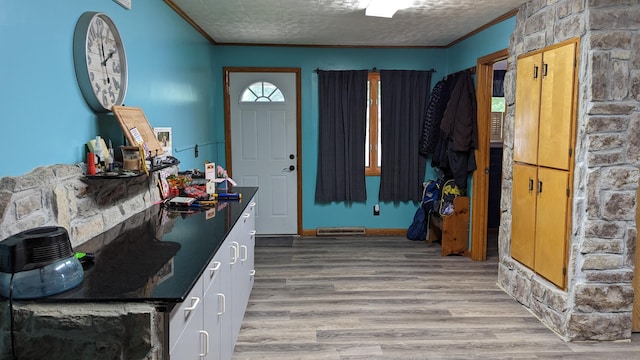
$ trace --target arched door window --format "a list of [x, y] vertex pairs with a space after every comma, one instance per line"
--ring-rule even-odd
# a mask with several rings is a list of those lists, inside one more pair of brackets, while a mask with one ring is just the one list
[[264, 81], [260, 81], [254, 83], [250, 85], [244, 90], [240, 99], [240, 102], [285, 102], [285, 98], [281, 90], [275, 85], [271, 83]]

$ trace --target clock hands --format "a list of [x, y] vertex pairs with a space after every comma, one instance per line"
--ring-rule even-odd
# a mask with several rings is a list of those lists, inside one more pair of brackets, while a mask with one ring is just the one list
[[[115, 51], [111, 51], [113, 52], [110, 52], [108, 56], [106, 57], [102, 63], [102, 65], [106, 67], [107, 61], [111, 58], [112, 58], [115, 53]], [[103, 56], [104, 58], [104, 55]]]
[[108, 57], [105, 57], [104, 46], [102, 34], [100, 34], [100, 38], [101, 56], [104, 60], [101, 63], [102, 66], [106, 76], [106, 80], [109, 85], [110, 83], [110, 78], [107, 67], [106, 66], [107, 61], [114, 55], [114, 52], [111, 52]]

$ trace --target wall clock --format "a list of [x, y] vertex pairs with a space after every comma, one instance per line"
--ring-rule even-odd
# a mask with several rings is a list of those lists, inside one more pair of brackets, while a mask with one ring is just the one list
[[126, 94], [128, 77], [126, 56], [124, 46], [118, 30], [113, 21], [105, 13], [93, 12], [85, 12], [80, 17], [75, 27], [73, 45], [73, 55], [77, 81], [84, 98], [90, 107], [97, 112], [110, 112], [113, 105], [122, 105]]

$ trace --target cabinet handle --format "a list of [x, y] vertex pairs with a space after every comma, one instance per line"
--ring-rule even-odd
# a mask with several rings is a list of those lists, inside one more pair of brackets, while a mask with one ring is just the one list
[[536, 65], [534, 65], [533, 78], [536, 79], [538, 78], [538, 66]]
[[241, 247], [244, 251], [244, 255], [242, 259], [240, 260], [243, 262], [247, 260], [248, 258], [248, 247], [246, 245], [242, 245]]
[[543, 182], [539, 180], [538, 183], [538, 193], [541, 194], [542, 192]]
[[257, 233], [256, 230], [251, 230], [249, 234], [251, 236], [249, 237], [254, 237], [256, 234]]
[[204, 330], [200, 330], [199, 332], [200, 334], [205, 336], [205, 352], [199, 355], [202, 357], [206, 356], [209, 352], [209, 336], [208, 332]]
[[[184, 309], [185, 313], [190, 312], [196, 309], [200, 301], [200, 298], [198, 297], [193, 297], [191, 298], [192, 302], [192, 305], [189, 307], [187, 307]], [[185, 314], [185, 318], [187, 315], [188, 314]]]
[[251, 207], [255, 207], [256, 205], [256, 203], [254, 202], [252, 202], [248, 205]]
[[214, 275], [216, 271], [218, 271], [221, 265], [221, 262], [216, 262], [218, 261], [214, 262], [214, 267], [209, 268], [210, 273], [210, 277], [211, 279]]
[[256, 269], [254, 269], [250, 271], [249, 275], [251, 276], [255, 276], [256, 271], [254, 270]]
[[232, 265], [236, 263], [238, 259], [239, 255], [239, 243], [237, 242], [232, 242], [232, 246], [231, 247], [233, 251], [232, 259], [231, 264]]
[[529, 190], [530, 192], [534, 190], [533, 189], [534, 183], [532, 178], [529, 178]]
[[218, 295], [220, 299], [220, 302], [218, 303], [222, 304], [222, 310], [216, 314], [219, 315], [223, 315], [226, 311], [226, 298], [224, 294], [220, 293]]
[[547, 76], [548, 66], [548, 64], [544, 63], [543, 62], [542, 69], [542, 76], [545, 77]]
[[246, 220], [247, 219], [252, 215], [249, 213], [244, 213], [243, 216]]

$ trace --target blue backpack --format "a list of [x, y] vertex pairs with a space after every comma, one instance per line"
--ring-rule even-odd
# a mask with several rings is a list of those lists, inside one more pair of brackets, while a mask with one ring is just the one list
[[414, 216], [413, 220], [407, 231], [407, 238], [411, 240], [418, 241], [425, 240], [428, 228], [428, 224], [430, 213], [435, 209], [437, 212], [437, 207], [439, 203], [440, 191], [442, 180], [429, 180], [424, 187], [422, 201]]

